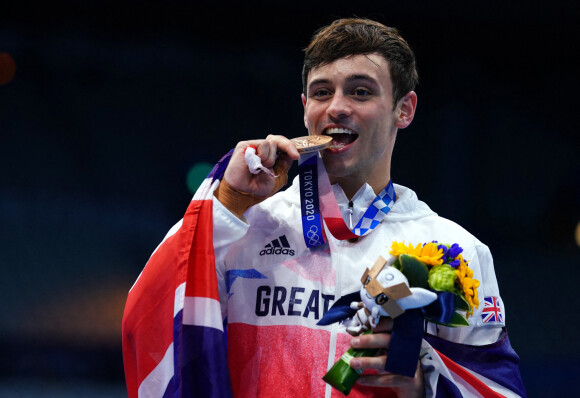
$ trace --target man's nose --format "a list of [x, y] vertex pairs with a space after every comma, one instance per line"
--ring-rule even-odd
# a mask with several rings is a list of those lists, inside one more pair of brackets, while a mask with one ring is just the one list
[[352, 111], [349, 102], [349, 98], [340, 92], [335, 92], [331, 101], [327, 109], [327, 114], [333, 119], [341, 119], [349, 116]]

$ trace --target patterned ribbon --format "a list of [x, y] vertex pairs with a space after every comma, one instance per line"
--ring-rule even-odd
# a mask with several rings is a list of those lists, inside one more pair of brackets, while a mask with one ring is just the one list
[[[357, 224], [352, 230], [347, 227], [345, 223], [333, 192], [319, 152], [301, 155], [299, 161], [299, 170], [303, 231], [304, 237], [307, 247], [312, 248], [326, 243], [326, 239], [323, 233], [322, 222], [322, 217], [334, 237], [341, 240], [351, 239], [367, 235], [376, 228], [391, 209], [396, 199], [395, 189], [391, 180], [384, 189], [373, 201]], [[313, 233], [316, 229], [320, 232], [313, 239]]]

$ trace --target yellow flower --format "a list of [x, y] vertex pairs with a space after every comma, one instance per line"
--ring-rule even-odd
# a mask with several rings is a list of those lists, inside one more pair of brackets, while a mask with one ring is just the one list
[[456, 272], [460, 284], [465, 297], [470, 306], [470, 310], [466, 312], [466, 317], [472, 316], [474, 308], [478, 308], [479, 304], [477, 289], [480, 285], [480, 283], [477, 279], [473, 279], [473, 270], [468, 267], [466, 263], [461, 256], [460, 260], [460, 264]]
[[390, 255], [399, 256], [402, 254], [406, 254], [414, 257], [426, 264], [434, 266], [443, 264], [443, 250], [438, 248], [438, 243], [417, 244], [414, 248], [410, 243], [406, 247], [403, 241], [401, 243], [394, 241], [391, 247]]
[[393, 240], [390, 253], [393, 255], [398, 257], [402, 254], [409, 254], [413, 253], [414, 255], [414, 250], [413, 246], [409, 243], [408, 246], [405, 246], [404, 242], [398, 243], [400, 242], [394, 241]]

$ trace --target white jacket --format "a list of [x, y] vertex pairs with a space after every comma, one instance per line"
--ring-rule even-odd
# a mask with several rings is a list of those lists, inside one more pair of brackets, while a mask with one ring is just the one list
[[[214, 243], [222, 313], [228, 324], [228, 356], [234, 394], [238, 397], [318, 397], [343, 396], [321, 380], [322, 376], [349, 347], [350, 337], [341, 325], [319, 326], [315, 325], [332, 304], [340, 297], [359, 290], [361, 277], [366, 267], [371, 268], [378, 256], [387, 257], [393, 241], [415, 244], [434, 241], [450, 244], [457, 243], [464, 249], [463, 256], [481, 284], [479, 289], [480, 306], [469, 319], [470, 327], [450, 328], [428, 324], [427, 332], [452, 342], [476, 346], [492, 344], [497, 341], [505, 321], [505, 309], [500, 296], [491, 255], [488, 248], [460, 226], [437, 215], [409, 189], [395, 184], [397, 199], [392, 209], [373, 232], [353, 243], [337, 240], [326, 230], [328, 244], [316, 249], [306, 248], [302, 232], [299, 186], [296, 178], [290, 187], [248, 210], [242, 222], [214, 199]], [[428, 395], [434, 395], [439, 375], [453, 378], [425, 340], [422, 353]], [[372, 187], [365, 185], [353, 197], [352, 225], [356, 224], [375, 197]], [[496, 297], [503, 318], [484, 323], [484, 297]], [[348, 200], [339, 186], [332, 187], [343, 216], [349, 225]], [[378, 396], [384, 392], [356, 386], [349, 396]], [[492, 383], [491, 387], [509, 397], [510, 391]]]

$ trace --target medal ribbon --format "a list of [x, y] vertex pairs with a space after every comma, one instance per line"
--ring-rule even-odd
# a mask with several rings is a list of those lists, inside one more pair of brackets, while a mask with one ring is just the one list
[[299, 156], [299, 177], [303, 234], [307, 247], [312, 248], [326, 243], [319, 203], [318, 184], [317, 152], [306, 155]]
[[[299, 161], [299, 171], [303, 232], [306, 245], [310, 248], [326, 243], [326, 239], [323, 234], [322, 217], [333, 236], [340, 240], [351, 239], [367, 235], [376, 228], [391, 209], [396, 199], [395, 189], [391, 180], [384, 189], [373, 201], [355, 227], [351, 230], [346, 226], [330, 184], [321, 156], [318, 152], [301, 155]], [[313, 237], [314, 232], [317, 236]]]

